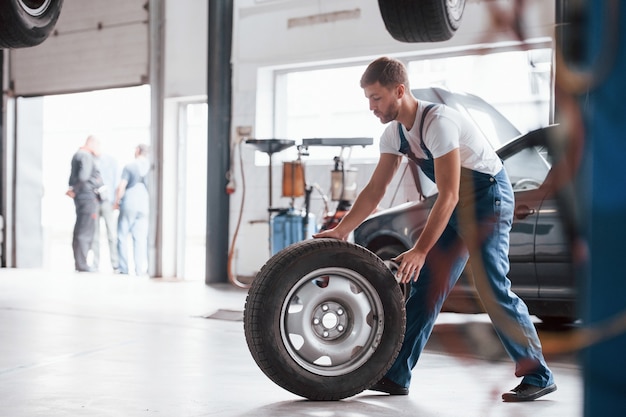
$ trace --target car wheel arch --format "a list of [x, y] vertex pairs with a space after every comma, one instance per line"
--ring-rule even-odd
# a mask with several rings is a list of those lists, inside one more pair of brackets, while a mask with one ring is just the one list
[[369, 241], [361, 243], [357, 242], [372, 252], [375, 253], [386, 247], [396, 246], [404, 248], [404, 250], [408, 250], [412, 245], [407, 239], [393, 233], [384, 232], [380, 232], [372, 235]]

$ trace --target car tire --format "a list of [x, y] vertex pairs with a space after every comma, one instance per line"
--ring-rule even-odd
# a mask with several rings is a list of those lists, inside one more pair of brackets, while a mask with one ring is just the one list
[[459, 28], [464, 10], [466, 0], [378, 0], [379, 9], [386, 28], [389, 34], [398, 41], [411, 43], [424, 42], [437, 42], [449, 40]]
[[35, 46], [42, 43], [52, 32], [60, 15], [63, 0], [4, 0], [0, 2], [0, 48], [18, 48]]
[[313, 400], [338, 400], [355, 395], [377, 382], [388, 370], [397, 356], [404, 337], [405, 323], [405, 312], [402, 294], [389, 270], [378, 257], [364, 248], [348, 242], [331, 239], [313, 239], [296, 243], [275, 254], [262, 268], [255, 278], [249, 290], [244, 311], [244, 331], [249, 350], [260, 369], [276, 384], [297, 395]]

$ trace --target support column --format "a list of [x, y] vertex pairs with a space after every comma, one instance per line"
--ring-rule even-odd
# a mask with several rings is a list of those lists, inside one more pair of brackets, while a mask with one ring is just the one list
[[163, 277], [162, 260], [163, 232], [163, 141], [164, 77], [163, 73], [164, 63], [163, 51], [164, 39], [164, 0], [150, 0], [149, 7], [149, 19], [150, 25], [149, 29], [150, 43], [150, 67], [149, 71], [151, 94], [151, 145], [150, 155], [152, 168], [150, 182], [150, 209], [149, 263], [148, 270], [151, 277]]
[[6, 214], [5, 203], [5, 196], [4, 194], [6, 189], [5, 182], [4, 165], [5, 151], [4, 126], [4, 119], [5, 115], [4, 106], [5, 99], [4, 90], [4, 57], [5, 53], [4, 50], [0, 50], [0, 268], [6, 267], [6, 245], [4, 237], [5, 237], [5, 218]]
[[229, 215], [229, 198], [225, 191], [227, 181], [225, 175], [227, 171], [230, 158], [230, 142], [232, 75], [231, 63], [233, 4], [232, 0], [209, 1], [208, 32], [208, 73], [207, 92], [208, 114], [208, 145], [207, 168], [207, 211], [206, 234], [206, 284], [227, 282]]

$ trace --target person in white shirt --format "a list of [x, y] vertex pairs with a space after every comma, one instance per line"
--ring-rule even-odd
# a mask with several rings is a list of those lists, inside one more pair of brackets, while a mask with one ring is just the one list
[[372, 112], [385, 124], [389, 123], [381, 138], [379, 161], [368, 183], [359, 194], [351, 209], [335, 228], [318, 233], [313, 237], [344, 239], [376, 209], [404, 157], [415, 163], [437, 185], [438, 195], [422, 232], [412, 248], [395, 258], [398, 264], [397, 277], [403, 283], [411, 283], [411, 294], [407, 301], [405, 338], [397, 358], [385, 376], [369, 389], [394, 395], [408, 395], [412, 371], [430, 335], [442, 305], [470, 258], [477, 291], [507, 352], [516, 364], [515, 375], [523, 378], [520, 384], [502, 395], [503, 401], [531, 401], [556, 390], [553, 376], [544, 359], [540, 341], [525, 304], [512, 290], [507, 274], [509, 269], [508, 251], [514, 206], [512, 186], [501, 161], [490, 145], [459, 112], [449, 107], [417, 100], [411, 93], [406, 68], [399, 60], [383, 57], [370, 63], [360, 81]]

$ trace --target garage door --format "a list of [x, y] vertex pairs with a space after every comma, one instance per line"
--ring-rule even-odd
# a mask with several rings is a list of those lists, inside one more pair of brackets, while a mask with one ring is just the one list
[[10, 87], [16, 96], [30, 96], [139, 85], [148, 82], [149, 37], [148, 16], [148, 0], [64, 0], [63, 7], [54, 33], [42, 44], [36, 47], [11, 50], [9, 64]]

